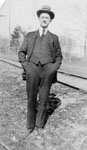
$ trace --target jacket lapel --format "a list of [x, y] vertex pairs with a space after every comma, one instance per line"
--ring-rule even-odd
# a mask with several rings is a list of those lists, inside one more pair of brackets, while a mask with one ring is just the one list
[[49, 38], [50, 42], [50, 47], [52, 55], [53, 61], [55, 58], [55, 52], [54, 45], [54, 41], [53, 34], [48, 31]]
[[34, 32], [33, 32], [31, 40], [32, 42], [31, 41], [32, 47], [32, 52], [35, 44], [36, 39], [38, 35], [39, 30], [38, 30]]
[[35, 41], [37, 37], [39, 31], [38, 30], [36, 31], [31, 33], [28, 40], [29, 46], [31, 49], [32, 49], [35, 43]]
[[28, 62], [33, 52], [34, 47], [37, 36], [39, 31], [37, 29], [34, 33], [33, 31], [28, 40], [28, 46], [29, 44], [28, 49], [29, 49], [27, 58]]

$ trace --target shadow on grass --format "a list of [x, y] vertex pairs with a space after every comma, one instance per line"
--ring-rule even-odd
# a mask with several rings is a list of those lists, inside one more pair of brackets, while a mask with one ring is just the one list
[[[46, 110], [47, 109], [46, 119], [45, 120], [44, 127], [42, 128], [44, 128], [47, 122], [47, 121], [51, 115], [52, 115], [56, 108], [58, 108], [61, 104], [61, 100], [59, 98], [58, 99], [54, 93], [50, 93], [48, 100], [47, 106]], [[38, 111], [38, 109], [39, 99], [36, 104], [36, 111]]]
[[49, 95], [49, 99], [47, 105], [47, 114], [45, 122], [45, 126], [44, 124], [45, 127], [47, 121], [51, 115], [52, 115], [56, 108], [57, 109], [61, 104], [61, 100], [59, 98], [58, 99], [54, 93], [52, 93]]

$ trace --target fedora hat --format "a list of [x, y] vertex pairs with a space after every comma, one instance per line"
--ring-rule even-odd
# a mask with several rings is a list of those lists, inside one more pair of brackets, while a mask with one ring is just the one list
[[55, 14], [51, 11], [51, 7], [47, 5], [44, 5], [41, 9], [37, 11], [37, 16], [39, 17], [41, 13], [48, 13], [50, 16], [52, 20], [55, 16]]

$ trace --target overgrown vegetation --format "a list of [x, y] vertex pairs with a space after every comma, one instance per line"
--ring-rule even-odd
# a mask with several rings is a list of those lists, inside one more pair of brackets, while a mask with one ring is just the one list
[[18, 51], [19, 51], [19, 47], [21, 46], [23, 40], [26, 35], [26, 31], [22, 29], [20, 25], [16, 26], [10, 36], [10, 39], [6, 38], [4, 38], [0, 37], [0, 54], [5, 56], [8, 57], [8, 56], [11, 57], [9, 56], [13, 57], [17, 57]]
[[11, 35], [10, 47], [13, 52], [14, 50], [17, 55], [19, 48], [20, 47], [25, 35], [26, 35], [26, 32], [22, 30], [21, 26], [16, 26], [14, 29], [13, 33]]

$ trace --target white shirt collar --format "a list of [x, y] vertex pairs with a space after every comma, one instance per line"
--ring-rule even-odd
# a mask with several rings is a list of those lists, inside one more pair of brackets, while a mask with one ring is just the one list
[[[39, 29], [40, 36], [42, 36], [43, 30], [43, 28], [41, 26]], [[44, 32], [45, 36], [48, 30], [48, 28], [45, 28], [45, 34]]]

